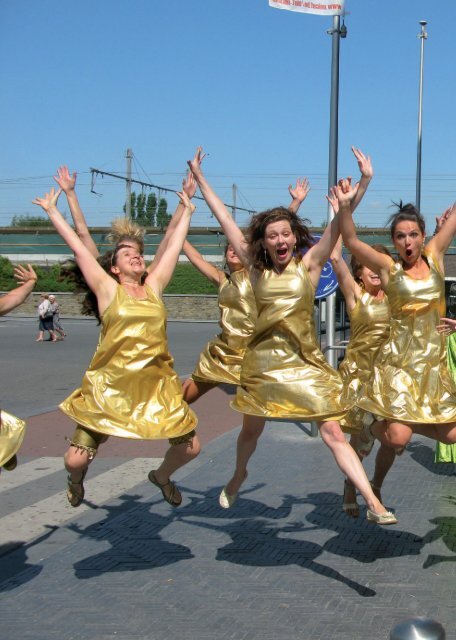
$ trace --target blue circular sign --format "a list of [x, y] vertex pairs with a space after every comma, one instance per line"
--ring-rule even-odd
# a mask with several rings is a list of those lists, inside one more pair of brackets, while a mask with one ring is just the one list
[[[316, 288], [315, 299], [321, 299], [326, 297], [335, 292], [338, 286], [337, 278], [332, 266], [331, 262], [328, 260], [325, 264], [321, 272], [320, 278], [318, 284]], [[314, 235], [311, 237], [317, 241], [320, 240], [321, 236], [317, 235]], [[303, 251], [303, 255], [306, 253], [307, 249]]]

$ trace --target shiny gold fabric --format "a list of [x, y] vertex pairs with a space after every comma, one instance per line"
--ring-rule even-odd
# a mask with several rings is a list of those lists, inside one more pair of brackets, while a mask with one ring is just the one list
[[25, 435], [25, 431], [26, 423], [22, 420], [10, 414], [3, 410], [1, 410], [0, 443], [0, 467], [10, 460], [18, 451], [21, 445]]
[[246, 414], [268, 417], [289, 418], [321, 421], [342, 416], [350, 407], [341, 405], [342, 381], [340, 375], [328, 364], [317, 345], [313, 318], [314, 306], [314, 290], [303, 262], [292, 260], [282, 274], [278, 275], [273, 270], [266, 270], [259, 277], [254, 286], [258, 317], [254, 335], [247, 348], [241, 374], [241, 385], [237, 390], [237, 395], [231, 406], [235, 409]]
[[[388, 339], [390, 324], [390, 312], [386, 295], [381, 299], [375, 297], [364, 291], [357, 300], [353, 309], [349, 312], [350, 322], [350, 338], [345, 357], [340, 365], [339, 369], [344, 385], [343, 399], [356, 403], [360, 395], [365, 393], [363, 387], [369, 384], [373, 371], [375, 359], [381, 346]], [[341, 428], [348, 433], [359, 433], [365, 423], [369, 424], [375, 420], [373, 416], [355, 405], [341, 421]]]
[[407, 275], [399, 263], [392, 263], [389, 282], [386, 291], [390, 306], [391, 320], [390, 337], [381, 348], [375, 363], [372, 384], [367, 387], [367, 394], [359, 400], [358, 405], [375, 414], [404, 423], [450, 423], [456, 421], [456, 388], [448, 370], [445, 338], [436, 331], [439, 319], [445, 315], [445, 300], [444, 275], [431, 254], [425, 254], [430, 268], [429, 277], [417, 280]]
[[234, 272], [222, 282], [219, 288], [218, 302], [220, 311], [220, 325], [223, 331], [207, 344], [192, 375], [195, 380], [207, 382], [239, 384], [242, 362], [247, 344], [251, 337], [254, 329], [257, 315], [255, 299], [247, 272], [243, 269]]
[[195, 415], [183, 400], [180, 380], [173, 368], [173, 360], [168, 351], [166, 332], [166, 312], [163, 303], [149, 287], [145, 286], [147, 297], [139, 300], [128, 295], [124, 288], [119, 285], [114, 299], [102, 317], [102, 329], [97, 349], [82, 382], [82, 386], [59, 406], [70, 418], [94, 431], [104, 434], [137, 439], [171, 438], [183, 435], [193, 430], [197, 422]]

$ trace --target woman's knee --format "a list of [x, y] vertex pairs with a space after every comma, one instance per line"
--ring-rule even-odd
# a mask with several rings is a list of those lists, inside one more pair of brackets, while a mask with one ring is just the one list
[[386, 435], [388, 442], [388, 446], [395, 448], [400, 448], [406, 446], [410, 440], [412, 433], [412, 428], [407, 425], [399, 423], [389, 423], [386, 429]]
[[346, 440], [339, 423], [336, 421], [329, 421], [327, 422], [323, 422], [318, 424], [321, 436], [324, 442], [329, 446], [342, 443], [346, 443]]
[[86, 468], [89, 464], [91, 459], [89, 452], [83, 449], [71, 445], [67, 451], [64, 456], [64, 462], [66, 470], [70, 472], [82, 470]]

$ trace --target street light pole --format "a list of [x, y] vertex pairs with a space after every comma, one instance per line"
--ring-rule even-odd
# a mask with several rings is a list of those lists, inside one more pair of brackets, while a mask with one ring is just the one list
[[420, 20], [421, 32], [417, 37], [421, 39], [420, 56], [420, 70], [419, 93], [418, 125], [417, 163], [416, 186], [416, 207], [420, 212], [421, 202], [421, 161], [422, 139], [422, 108], [423, 86], [424, 51], [424, 42], [429, 37], [425, 29], [428, 21]]

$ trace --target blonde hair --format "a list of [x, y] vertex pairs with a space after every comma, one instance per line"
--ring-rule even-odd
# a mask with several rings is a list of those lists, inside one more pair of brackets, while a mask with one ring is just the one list
[[144, 240], [145, 230], [128, 218], [124, 217], [122, 218], [118, 218], [112, 221], [111, 226], [111, 230], [107, 237], [108, 241], [118, 245], [128, 240], [134, 242], [138, 245], [141, 254], [144, 253]]

